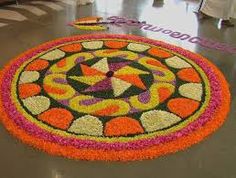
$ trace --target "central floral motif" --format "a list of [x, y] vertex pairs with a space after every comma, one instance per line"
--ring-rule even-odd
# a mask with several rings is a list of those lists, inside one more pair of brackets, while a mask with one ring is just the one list
[[92, 95], [101, 98], [126, 97], [131, 94], [134, 95], [143, 92], [148, 89], [150, 85], [153, 81], [153, 77], [150, 71], [141, 65], [135, 62], [126, 60], [121, 58], [105, 58], [107, 57], [99, 59], [99, 58], [80, 63], [70, 70], [67, 74], [67, 80], [70, 85], [76, 90], [80, 93]]
[[158, 109], [167, 107], [162, 104], [162, 103], [171, 98], [175, 91], [176, 81], [175, 75], [167, 66], [157, 59], [129, 51], [103, 50], [96, 50], [98, 51], [91, 52], [75, 53], [59, 59], [48, 68], [43, 79], [43, 86], [44, 90], [48, 96], [68, 109], [72, 109], [77, 118], [87, 114], [107, 120], [115, 117], [128, 115], [136, 119], [139, 119], [143, 111], [147, 111], [151, 109]]

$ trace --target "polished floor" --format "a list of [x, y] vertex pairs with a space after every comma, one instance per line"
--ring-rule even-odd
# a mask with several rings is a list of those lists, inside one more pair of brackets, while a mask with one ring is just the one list
[[[113, 33], [134, 34], [165, 41], [182, 47], [203, 55], [208, 58], [221, 69], [230, 85], [232, 97], [231, 111], [225, 124], [217, 132], [201, 143], [181, 152], [156, 159], [126, 163], [116, 163], [96, 162], [76, 161], [58, 157], [54, 157], [41, 152], [21, 143], [7, 133], [3, 126], [0, 126], [0, 178], [100, 178], [182, 178], [236, 178], [235, 160], [236, 154], [236, 55], [222, 52], [218, 50], [204, 48], [200, 46], [191, 44], [186, 41], [177, 40], [161, 33], [155, 33], [125, 26], [120, 27], [112, 26], [106, 33]], [[1, 58], [0, 63], [1, 68], [8, 60], [30, 48], [50, 40], [61, 37], [85, 33], [90, 33], [87, 31], [80, 31], [66, 25], [71, 21], [77, 18], [86, 16], [97, 15], [104, 17], [115, 15], [138, 19], [142, 21], [189, 34], [192, 36], [198, 36], [206, 38], [236, 46], [236, 28], [221, 28], [216, 19], [212, 19], [205, 21], [198, 21], [193, 11], [197, 8], [197, 1], [191, 0], [164, 0], [163, 4], [156, 0], [97, 0], [93, 5], [80, 6], [76, 6], [72, 0], [63, 0], [55, 2], [50, 2], [46, 3], [41, 1], [21, 5], [22, 8], [14, 6], [0, 7], [0, 54]], [[17, 20], [13, 18], [21, 18], [21, 20]], [[32, 8], [37, 9], [32, 12]]]

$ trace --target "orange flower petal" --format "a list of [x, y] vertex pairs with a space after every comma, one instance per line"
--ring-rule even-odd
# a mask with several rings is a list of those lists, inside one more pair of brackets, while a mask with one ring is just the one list
[[68, 110], [60, 108], [53, 108], [46, 111], [38, 116], [39, 119], [57, 128], [63, 129], [67, 129], [70, 125], [71, 121], [73, 120], [73, 116]]
[[88, 76], [93, 76], [100, 75], [98, 76], [105, 75], [103, 73], [95, 69], [85, 65], [81, 64], [80, 65], [83, 75]]
[[166, 68], [168, 68], [160, 62], [156, 60], [153, 60], [149, 59], [151, 60], [147, 60], [147, 64], [148, 64], [159, 67]]
[[127, 42], [117, 41], [106, 41], [105, 44], [107, 47], [112, 48], [119, 49], [124, 47], [128, 45], [128, 43]]
[[168, 103], [167, 105], [169, 110], [174, 113], [178, 115], [183, 118], [184, 118], [190, 115], [195, 111], [197, 110], [200, 104], [198, 101], [193, 100], [185, 98], [174, 98], [176, 99], [171, 99]]
[[150, 54], [157, 57], [162, 58], [168, 58], [174, 56], [172, 54], [168, 52], [158, 48], [152, 47], [154, 48], [149, 49], [148, 52]]
[[123, 136], [131, 134], [143, 133], [144, 131], [143, 129], [137, 120], [127, 117], [118, 117], [106, 123], [105, 130], [105, 135], [108, 136]]
[[44, 85], [43, 87], [44, 89], [47, 93], [57, 94], [61, 95], [59, 94], [64, 94], [67, 92], [65, 90], [58, 88], [47, 85]]
[[28, 65], [26, 66], [25, 70], [28, 71], [37, 71], [42, 70], [48, 67], [49, 63], [48, 61], [40, 59], [36, 59], [38, 60], [35, 60]]
[[96, 115], [103, 116], [109, 116], [118, 111], [119, 110], [119, 106], [115, 105], [110, 105], [112, 106], [109, 106], [103, 109], [99, 110], [93, 113]]
[[66, 59], [64, 59], [60, 60], [60, 61], [56, 63], [56, 66], [60, 68], [64, 67], [66, 64]]
[[39, 92], [40, 94], [41, 88], [39, 85], [31, 83], [26, 83], [28, 84], [20, 84], [18, 88], [19, 96], [22, 99], [24, 99], [38, 94]]
[[73, 44], [72, 44], [61, 47], [60, 49], [65, 52], [77, 52], [81, 51], [82, 47], [81, 44], [77, 43]]
[[192, 82], [199, 83], [201, 82], [201, 78], [200, 78], [198, 73], [192, 68], [185, 68], [187, 69], [183, 69], [178, 72], [177, 75], [180, 79], [188, 82]]
[[158, 90], [159, 96], [159, 100], [161, 103], [171, 96], [172, 92], [167, 88], [166, 88], [162, 87], [164, 88], [159, 88]]

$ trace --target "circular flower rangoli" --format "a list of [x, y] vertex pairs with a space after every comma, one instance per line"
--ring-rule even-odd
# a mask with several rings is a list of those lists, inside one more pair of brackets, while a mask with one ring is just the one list
[[49, 153], [77, 159], [96, 160], [118, 160], [122, 161], [146, 159], [155, 157], [180, 150], [200, 141], [220, 126], [223, 122], [229, 109], [230, 97], [228, 86], [221, 72], [207, 60], [200, 56], [185, 50], [165, 43], [131, 35], [115, 35], [102, 34], [98, 35], [87, 35], [71, 37], [52, 41], [30, 50], [19, 56], [3, 69], [0, 80], [1, 94], [0, 98], [1, 120], [8, 130], [24, 142]]

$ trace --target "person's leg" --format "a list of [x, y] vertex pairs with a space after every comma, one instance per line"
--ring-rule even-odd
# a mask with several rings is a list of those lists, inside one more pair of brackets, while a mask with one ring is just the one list
[[202, 20], [211, 18], [211, 17], [207, 15], [200, 11], [197, 13], [197, 15], [199, 20]]
[[205, 0], [201, 0], [200, 5], [199, 3], [198, 13], [199, 13], [203, 4], [203, 1]]
[[221, 22], [221, 25], [228, 27], [234, 27], [235, 25], [229, 20], [231, 19], [226, 19], [225, 21], [224, 18]]
[[234, 25], [231, 21], [231, 19], [230, 21], [231, 17], [234, 17], [235, 10], [236, 0], [228, 0], [228, 5], [226, 9], [226, 13], [227, 12], [224, 18], [222, 18], [222, 20], [221, 24], [228, 27], [234, 27]]
[[198, 8], [197, 12], [194, 13], [196, 13], [199, 20], [202, 20], [210, 18], [212, 18], [201, 11], [201, 10], [204, 3], [204, 0], [201, 0], [201, 1]]

